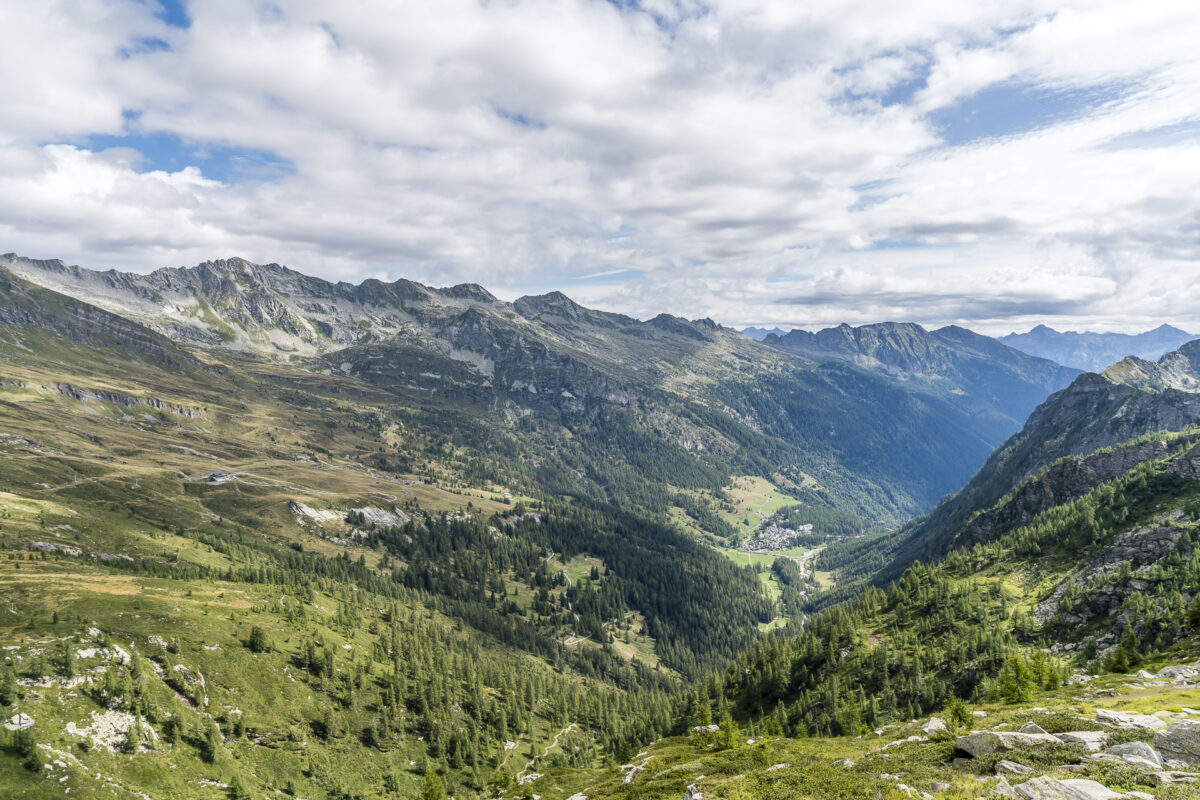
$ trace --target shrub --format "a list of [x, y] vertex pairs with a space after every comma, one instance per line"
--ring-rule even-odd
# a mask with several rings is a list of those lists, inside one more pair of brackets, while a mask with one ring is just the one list
[[265, 633], [262, 628], [256, 625], [252, 627], [247, 643], [247, 647], [253, 652], [258, 653], [266, 652], [270, 650], [270, 646]]

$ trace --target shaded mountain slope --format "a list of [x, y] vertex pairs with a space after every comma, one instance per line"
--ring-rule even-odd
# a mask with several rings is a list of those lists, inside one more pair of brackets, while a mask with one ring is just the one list
[[921, 391], [940, 398], [971, 415], [993, 440], [993, 446], [1019, 428], [1029, 413], [1051, 393], [1067, 385], [1079, 371], [1043, 359], [1032, 357], [992, 339], [954, 325], [930, 332], [917, 324], [888, 322], [857, 327], [843, 325], [811, 333], [797, 329], [784, 336], [767, 335], [764, 343], [823, 362], [841, 360], [891, 376], [911, 391]]

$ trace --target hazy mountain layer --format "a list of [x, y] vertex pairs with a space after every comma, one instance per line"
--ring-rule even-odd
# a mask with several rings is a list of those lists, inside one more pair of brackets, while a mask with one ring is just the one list
[[783, 336], [788, 332], [778, 327], [769, 329], [760, 327], [750, 326], [741, 330], [744, 334], [757, 341], [761, 341], [771, 334], [779, 336]]
[[998, 338], [1002, 342], [1021, 351], [1086, 371], [1098, 372], [1128, 356], [1153, 360], [1197, 337], [1165, 323], [1156, 329], [1137, 334], [1078, 332], [1060, 332], [1041, 324], [1024, 334], [1014, 333]]

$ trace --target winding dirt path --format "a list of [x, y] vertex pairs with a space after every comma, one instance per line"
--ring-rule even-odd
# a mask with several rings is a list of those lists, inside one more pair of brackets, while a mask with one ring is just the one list
[[531, 758], [517, 776], [518, 780], [526, 774], [538, 759], [546, 757], [551, 749], [557, 745], [561, 736], [577, 728], [577, 723], [572, 722], [557, 733], [555, 735], [553, 739], [543, 750], [542, 755]]

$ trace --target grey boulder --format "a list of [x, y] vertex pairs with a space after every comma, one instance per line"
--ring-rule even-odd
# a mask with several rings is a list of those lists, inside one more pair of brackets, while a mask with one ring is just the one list
[[1003, 731], [987, 731], [960, 736], [956, 740], [956, 746], [961, 750], [977, 758], [998, 752], [1008, 751], [1018, 746], [1025, 745], [1036, 747], [1044, 747], [1058, 744], [1060, 740], [1049, 734], [1026, 733]]
[[1164, 759], [1174, 759], [1192, 765], [1200, 765], [1200, 721], [1188, 720], [1174, 723], [1167, 729], [1156, 732], [1154, 740], [1154, 746]]
[[1082, 744], [1091, 752], [1098, 752], [1102, 750], [1108, 739], [1108, 733], [1101, 731], [1075, 731], [1058, 734], [1056, 738], [1064, 743], [1069, 743]]
[[1167, 723], [1161, 719], [1153, 716], [1122, 712], [1105, 709], [1099, 709], [1096, 713], [1096, 719], [1101, 722], [1127, 729], [1140, 728], [1150, 730], [1159, 730], [1166, 727]]
[[1048, 776], [1040, 776], [1013, 787], [1016, 795], [1024, 800], [1114, 800], [1123, 797], [1122, 793], [1114, 791], [1095, 781], [1084, 779], [1069, 779], [1061, 780]]
[[1135, 741], [1110, 746], [1106, 749], [1105, 753], [1124, 758], [1129, 757], [1144, 759], [1160, 766], [1162, 765], [1162, 758], [1156, 750], [1145, 742]]
[[1025, 776], [1033, 773], [1033, 769], [1025, 765], [1005, 759], [1001, 759], [995, 765], [995, 771], [997, 775], [1002, 776], [1008, 775], [1017, 776]]

